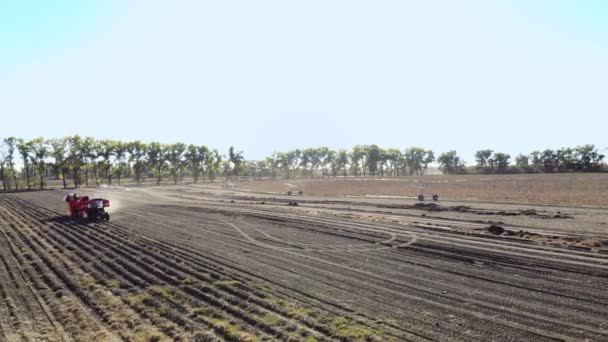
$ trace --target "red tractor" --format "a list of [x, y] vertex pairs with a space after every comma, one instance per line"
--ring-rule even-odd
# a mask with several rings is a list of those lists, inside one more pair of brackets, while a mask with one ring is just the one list
[[91, 199], [87, 196], [78, 197], [77, 194], [68, 194], [65, 199], [68, 204], [70, 212], [70, 216], [73, 218], [77, 218], [84, 221], [86, 218], [90, 221], [109, 221], [110, 215], [105, 210], [105, 208], [110, 206], [109, 200], [100, 198]]

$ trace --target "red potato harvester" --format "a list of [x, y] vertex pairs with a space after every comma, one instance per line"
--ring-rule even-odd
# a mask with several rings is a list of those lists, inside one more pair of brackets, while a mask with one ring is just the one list
[[68, 204], [70, 212], [70, 216], [73, 218], [78, 218], [82, 220], [88, 219], [90, 221], [109, 221], [110, 215], [105, 210], [105, 208], [110, 206], [109, 200], [100, 198], [91, 199], [87, 196], [78, 197], [77, 194], [68, 194], [65, 198], [65, 200]]

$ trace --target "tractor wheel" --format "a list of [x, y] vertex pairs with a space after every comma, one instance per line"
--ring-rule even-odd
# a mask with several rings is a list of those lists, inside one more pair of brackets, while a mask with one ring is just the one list
[[290, 189], [290, 192], [289, 190], [287, 194], [290, 196], [292, 195], [292, 191]]
[[419, 202], [420, 201], [424, 201], [424, 197], [425, 199], [424, 195], [420, 194], [418, 197]]
[[105, 213], [104, 218], [105, 221], [109, 221], [110, 219], [110, 215], [107, 213]]
[[438, 201], [439, 200], [439, 196], [435, 194], [434, 196], [433, 194], [433, 199], [434, 201]]

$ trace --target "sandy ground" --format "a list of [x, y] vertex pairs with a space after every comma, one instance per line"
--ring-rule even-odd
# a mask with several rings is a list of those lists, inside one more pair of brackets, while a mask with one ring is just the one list
[[300, 341], [505, 340], [608, 340], [608, 246], [607, 209], [576, 206], [483, 203], [456, 200], [419, 204], [415, 199], [314, 195], [292, 196], [197, 185], [136, 188], [130, 191], [97, 191], [96, 195], [112, 200], [109, 222], [82, 224], [61, 217], [65, 210], [61, 190], [0, 195], [0, 286], [0, 335], [6, 340], [172, 340], [225, 341], [284, 340]]

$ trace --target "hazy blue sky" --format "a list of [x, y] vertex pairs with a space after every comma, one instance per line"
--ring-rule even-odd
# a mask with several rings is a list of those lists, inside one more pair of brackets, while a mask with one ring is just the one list
[[608, 0], [434, 1], [168, 1], [0, 0], [0, 137], [58, 137], [77, 133], [102, 138], [206, 144], [225, 150], [233, 144], [249, 158], [261, 158], [277, 150], [325, 145], [336, 149], [375, 143], [385, 147], [425, 146], [440, 152], [455, 148], [469, 161], [476, 149], [489, 148], [514, 154], [535, 149], [592, 143], [608, 148]]

